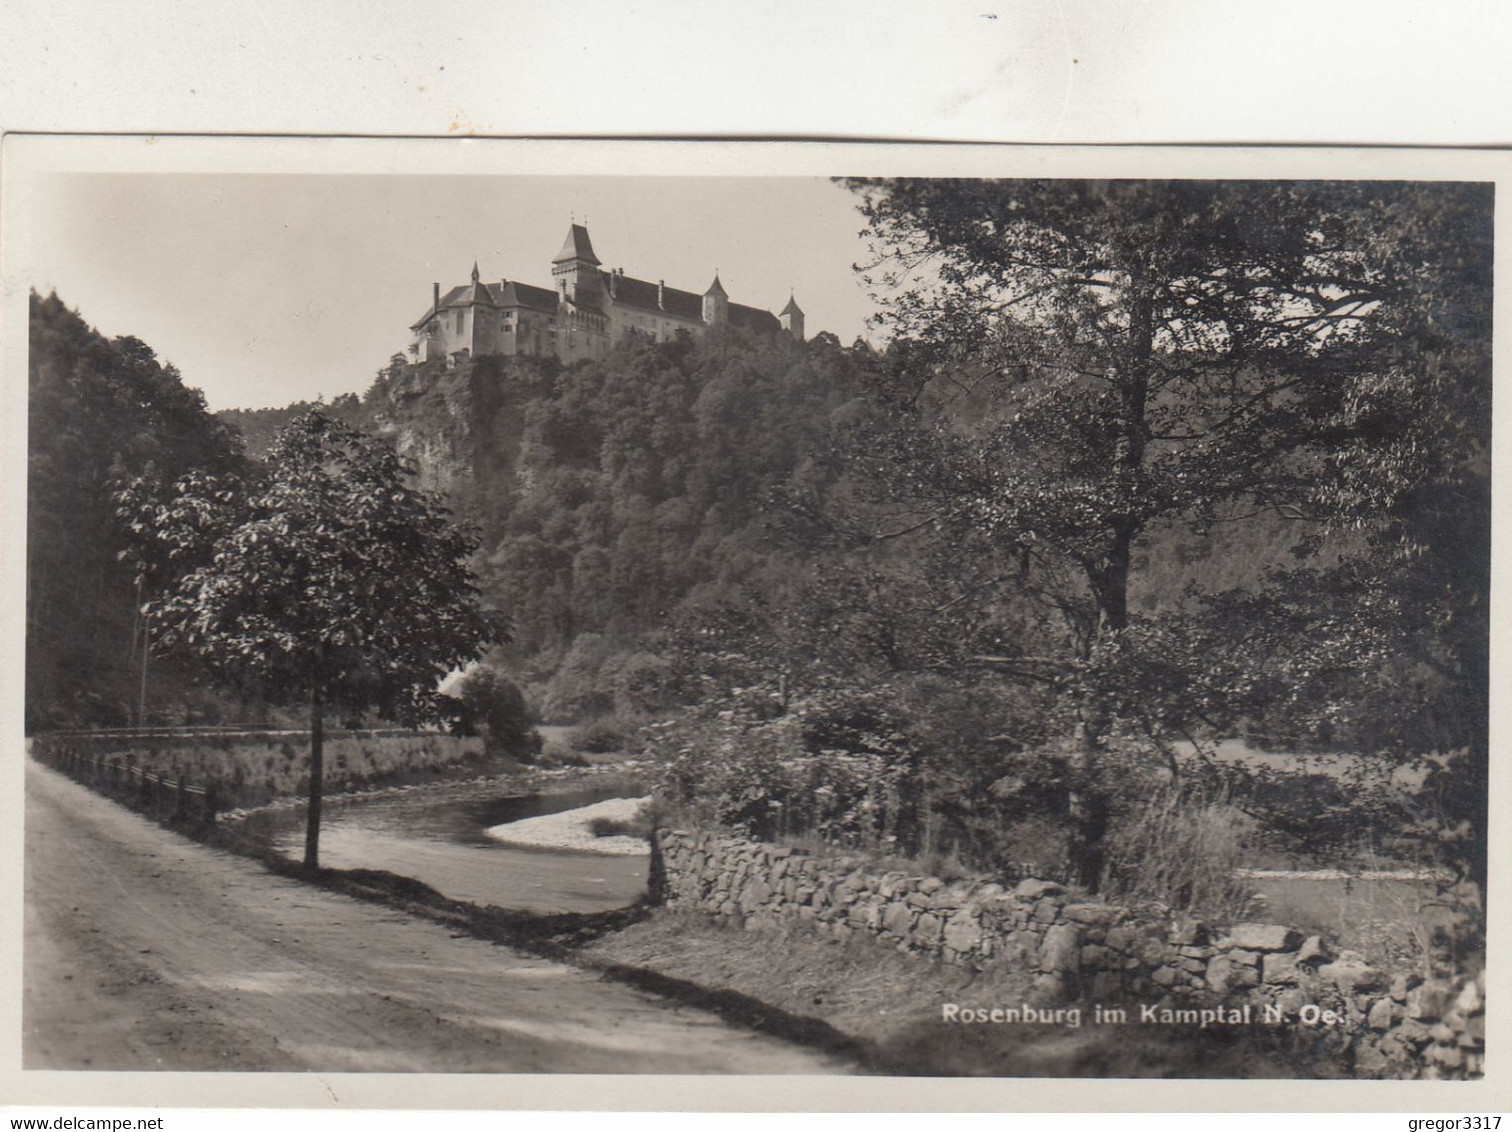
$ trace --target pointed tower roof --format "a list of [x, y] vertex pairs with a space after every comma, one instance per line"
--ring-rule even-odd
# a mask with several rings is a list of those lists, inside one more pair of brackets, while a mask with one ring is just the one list
[[552, 262], [556, 264], [580, 260], [598, 267], [601, 263], [593, 250], [586, 227], [572, 223], [561, 250]]
[[801, 315], [805, 312], [797, 305], [792, 293], [790, 291], [790, 297], [787, 304], [780, 313], [782, 315], [796, 314]]
[[705, 293], [705, 295], [712, 295], [717, 296], [728, 297], [721, 283], [717, 271], [712, 283]]
[[487, 284], [480, 282], [480, 274], [476, 261], [472, 268], [470, 285], [462, 289], [454, 304], [464, 306], [478, 304], [493, 306], [497, 304]]

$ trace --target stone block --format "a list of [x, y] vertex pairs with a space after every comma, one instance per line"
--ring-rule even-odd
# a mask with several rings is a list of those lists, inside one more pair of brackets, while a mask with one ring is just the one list
[[1038, 901], [1034, 906], [1033, 915], [1033, 920], [1047, 924], [1054, 923], [1059, 917], [1061, 905], [1053, 899], [1047, 897]]
[[1169, 988], [1176, 982], [1177, 972], [1175, 968], [1168, 966], [1161, 966], [1154, 971], [1151, 977], [1154, 982], [1160, 986]]
[[1178, 953], [1185, 957], [1206, 960], [1212, 957], [1214, 950], [1211, 946], [1201, 946], [1183, 945], [1178, 948]]
[[1041, 949], [1039, 967], [1041, 971], [1048, 972], [1075, 973], [1079, 968], [1081, 941], [1077, 928], [1070, 924], [1057, 924], [1046, 931]]
[[1017, 884], [1013, 890], [1014, 899], [1027, 902], [1036, 901], [1045, 896], [1060, 894], [1065, 891], [1064, 886], [1052, 881], [1032, 879], [1025, 879]]
[[1302, 1007], [1311, 1001], [1310, 997], [1305, 992], [1298, 988], [1291, 988], [1281, 992], [1276, 998], [1275, 1003], [1281, 1010], [1284, 1018], [1295, 1018]]
[[1456, 997], [1453, 989], [1450, 985], [1436, 981], [1424, 983], [1409, 993], [1406, 1004], [1406, 1014], [1409, 1018], [1429, 1022], [1439, 1019], [1450, 1007]]
[[944, 932], [944, 941], [946, 946], [962, 953], [973, 951], [980, 943], [982, 939], [981, 925], [974, 916], [958, 913], [947, 922]]
[[1301, 934], [1290, 927], [1257, 923], [1242, 923], [1234, 926], [1230, 931], [1235, 947], [1253, 951], [1294, 951], [1304, 942]]
[[1118, 950], [1128, 950], [1137, 942], [1139, 935], [1137, 929], [1129, 926], [1119, 926], [1108, 929], [1105, 938], [1105, 942], [1108, 947]]
[[1465, 1058], [1463, 1052], [1456, 1047], [1435, 1045], [1426, 1052], [1425, 1059], [1450, 1070], [1457, 1069], [1463, 1066]]
[[1089, 944], [1081, 947], [1080, 958], [1080, 965], [1085, 968], [1099, 968], [1110, 953], [1106, 947], [1093, 944]]
[[937, 877], [927, 877], [918, 886], [918, 891], [926, 895], [931, 895], [945, 887], [945, 882]]
[[1287, 984], [1295, 984], [1301, 976], [1298, 954], [1286, 952], [1270, 952], [1263, 956], [1261, 967], [1263, 982], [1270, 985]]
[[1346, 994], [1353, 994], [1360, 991], [1372, 990], [1385, 987], [1386, 983], [1384, 976], [1379, 970], [1360, 960], [1350, 959], [1340, 959], [1317, 968], [1318, 976], [1324, 980], [1332, 983]]
[[1298, 962], [1315, 965], [1331, 961], [1334, 957], [1331, 950], [1323, 941], [1319, 935], [1313, 935], [1304, 940], [1298, 954]]
[[1485, 1014], [1478, 1014], [1465, 1020], [1456, 1040], [1458, 1045], [1467, 1048], [1477, 1048], [1483, 1045], [1485, 1040]]
[[931, 907], [939, 910], [950, 911], [960, 908], [968, 902], [967, 891], [959, 886], [951, 885], [936, 891], [930, 897]]
[[1051, 1005], [1064, 1001], [1066, 994], [1066, 983], [1061, 975], [1054, 973], [1043, 973], [1035, 979], [1027, 995], [1029, 1004], [1037, 1007]]
[[1406, 974], [1398, 974], [1393, 979], [1390, 985], [1389, 993], [1392, 999], [1398, 1003], [1405, 1003], [1413, 983]]
[[920, 915], [912, 930], [910, 938], [918, 945], [932, 948], [939, 945], [942, 935], [944, 926], [943, 921], [931, 913], [926, 912]]
[[902, 937], [907, 937], [912, 926], [913, 914], [906, 902], [894, 901], [887, 906], [883, 916], [883, 923], [886, 929]]
[[1218, 954], [1209, 960], [1206, 971], [1206, 984], [1211, 991], [1218, 995], [1227, 995], [1239, 989], [1258, 985], [1259, 973], [1255, 967], [1237, 962], [1229, 954]]
[[1415, 1046], [1419, 1046], [1426, 1043], [1429, 1039], [1429, 1026], [1418, 1020], [1408, 1017], [1401, 1021], [1393, 1031], [1393, 1035], [1401, 1042]]
[[1483, 1010], [1484, 1003], [1480, 990], [1473, 980], [1465, 984], [1456, 997], [1454, 1007], [1459, 1013], [1467, 1017]]
[[774, 893], [770, 884], [758, 877], [748, 882], [743, 889], [741, 901], [741, 907], [747, 910], [752, 910], [766, 903]]
[[1374, 1030], [1383, 1031], [1389, 1028], [1393, 1020], [1393, 1012], [1394, 1004], [1390, 998], [1386, 997], [1376, 1001], [1367, 1014], [1367, 1025]]
[[851, 907], [846, 921], [852, 926], [874, 931], [881, 928], [883, 919], [882, 910], [884, 906], [878, 897], [870, 897], [858, 901]]
[[1208, 941], [1208, 930], [1206, 925], [1199, 921], [1191, 919], [1180, 919], [1172, 923], [1168, 935], [1168, 941], [1172, 944], [1180, 946], [1194, 946], [1204, 944]]
[[1121, 914], [1121, 909], [1103, 904], [1084, 903], [1082, 904], [1068, 904], [1063, 907], [1062, 914], [1065, 919], [1083, 924], [1107, 925], [1117, 920]]

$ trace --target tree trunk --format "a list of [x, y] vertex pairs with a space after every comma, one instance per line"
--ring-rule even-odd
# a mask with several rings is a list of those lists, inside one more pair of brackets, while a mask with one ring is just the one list
[[[1107, 518], [1113, 534], [1102, 559], [1088, 565], [1086, 575], [1098, 612], [1094, 642], [1128, 627], [1128, 595], [1133, 543], [1144, 521], [1134, 503], [1144, 495], [1143, 468], [1148, 439], [1147, 417], [1154, 330], [1154, 313], [1151, 289], [1139, 270], [1131, 270], [1128, 351], [1119, 368], [1117, 382], [1122, 428], [1114, 443], [1113, 459], [1118, 501]], [[1092, 893], [1101, 886], [1111, 799], [1101, 780], [1099, 760], [1109, 724], [1109, 712], [1097, 688], [1084, 688], [1067, 799], [1070, 825], [1070, 880]]]
[[143, 616], [141, 647], [142, 646], [137, 719], [138, 729], [144, 728], [148, 725], [147, 712], [148, 668], [150, 653], [150, 613]]
[[323, 772], [323, 705], [321, 692], [318, 687], [312, 692], [311, 701], [310, 783], [308, 800], [304, 868], [308, 872], [315, 872], [319, 868], [318, 849], [322, 802]]

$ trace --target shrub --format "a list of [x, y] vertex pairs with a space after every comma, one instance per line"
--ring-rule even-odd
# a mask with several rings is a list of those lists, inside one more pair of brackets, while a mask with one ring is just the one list
[[585, 767], [591, 765], [583, 756], [556, 742], [545, 743], [538, 760], [540, 765], [544, 767]]
[[600, 719], [576, 728], [570, 733], [569, 742], [575, 750], [596, 754], [612, 753], [625, 749], [631, 740], [631, 729], [613, 717]]
[[485, 753], [494, 757], [505, 757], [527, 762], [534, 761], [541, 752], [542, 739], [535, 727], [535, 720], [518, 685], [498, 671], [484, 666], [477, 666], [465, 677], [459, 691], [466, 722], [483, 737]]
[[644, 806], [629, 819], [620, 819], [601, 817], [592, 819], [588, 824], [589, 831], [596, 837], [625, 836], [637, 838], [649, 838], [655, 822], [651, 806]]

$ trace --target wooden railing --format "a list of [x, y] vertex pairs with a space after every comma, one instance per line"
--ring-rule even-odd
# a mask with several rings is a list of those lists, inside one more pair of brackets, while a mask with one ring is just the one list
[[182, 774], [175, 778], [150, 771], [136, 764], [133, 755], [114, 755], [87, 751], [67, 741], [52, 741], [33, 745], [32, 752], [35, 758], [94, 790], [157, 820], [189, 825], [213, 822], [224, 804], [215, 787], [192, 784]]

